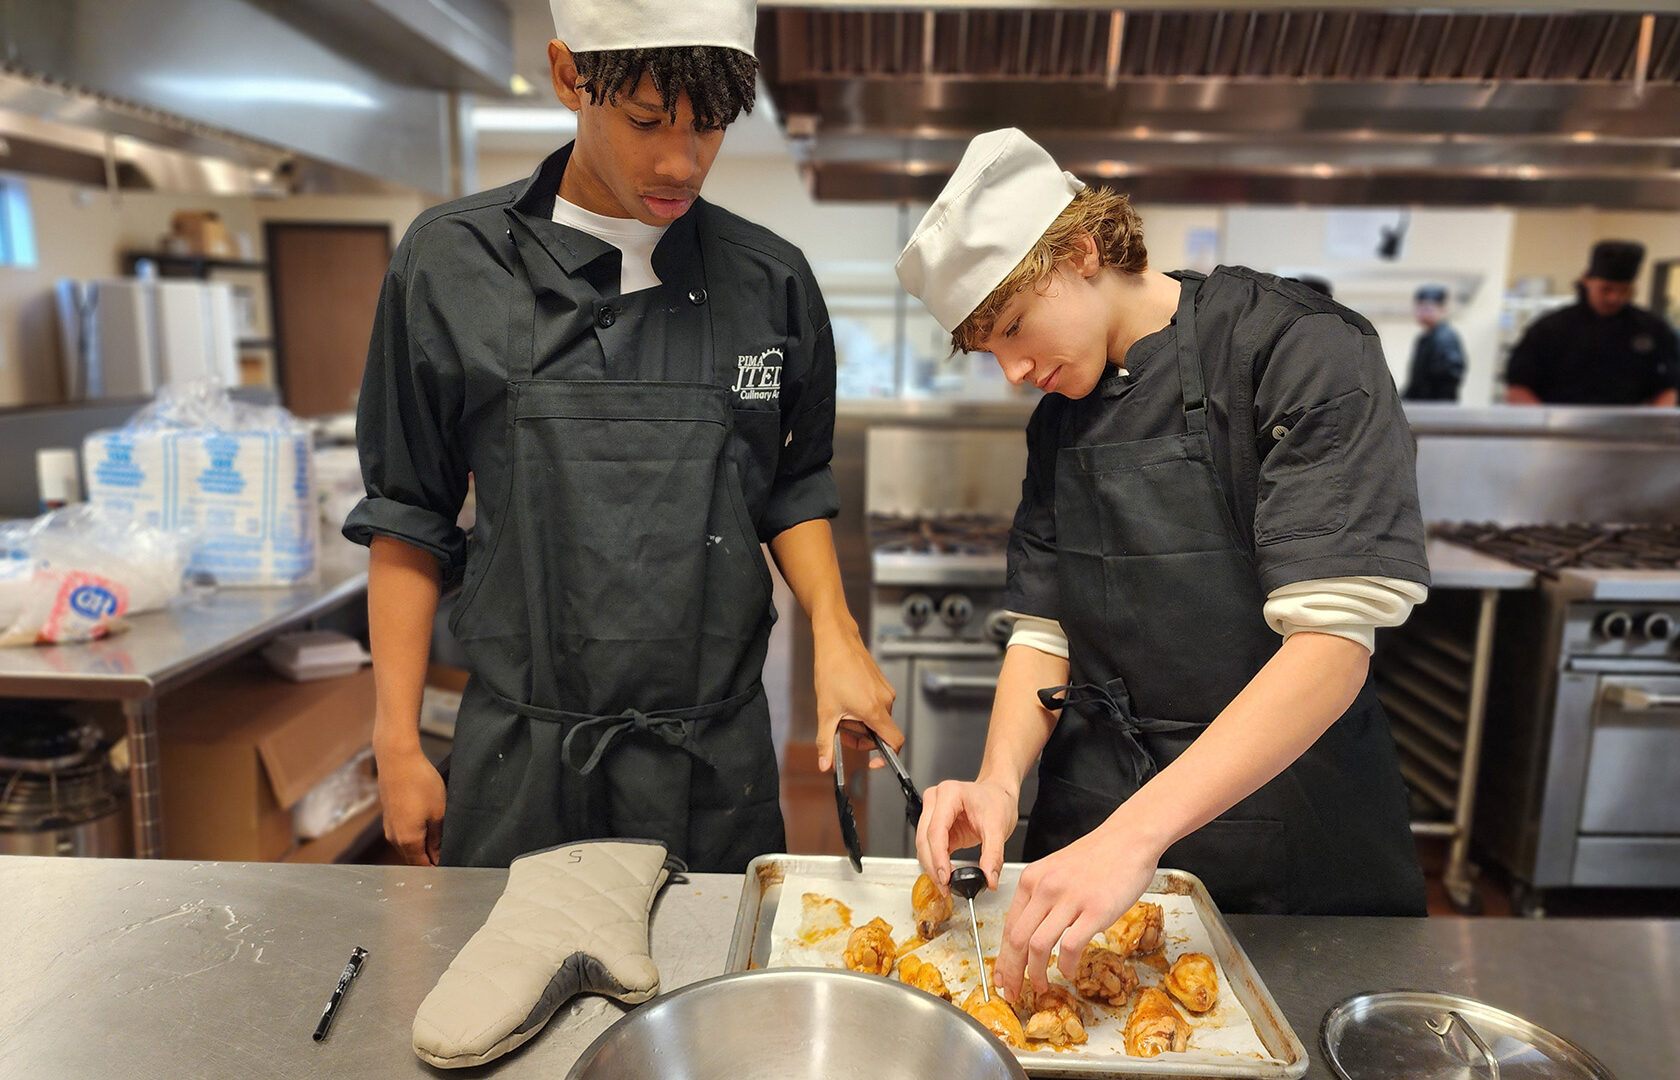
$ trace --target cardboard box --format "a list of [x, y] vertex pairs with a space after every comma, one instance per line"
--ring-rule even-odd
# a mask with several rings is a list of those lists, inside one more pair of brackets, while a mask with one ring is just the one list
[[371, 668], [337, 679], [295, 683], [281, 677], [256, 657], [249, 657], [159, 699], [158, 715], [163, 819], [163, 854], [165, 858], [252, 861], [277, 861], [295, 845], [291, 809], [303, 795], [371, 742], [374, 712], [374, 682]]
[[178, 238], [189, 254], [214, 257], [232, 257], [237, 251], [231, 235], [217, 212], [210, 210], [183, 210], [171, 215], [171, 236]]

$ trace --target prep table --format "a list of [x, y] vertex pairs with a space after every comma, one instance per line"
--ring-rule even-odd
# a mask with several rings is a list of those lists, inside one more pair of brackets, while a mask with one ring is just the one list
[[[410, 1050], [410, 1027], [416, 1007], [501, 894], [505, 870], [342, 865], [233, 864], [0, 856], [0, 1076], [169, 1078], [436, 1077]], [[1680, 921], [1632, 920], [1403, 919], [1229, 916], [1231, 928], [1310, 1051], [1310, 1077], [1329, 1078], [1316, 1038], [1327, 1008], [1356, 992], [1396, 988], [1436, 989], [1482, 998], [1578, 1042], [1624, 1080], [1669, 1077], [1680, 1047]], [[667, 990], [723, 971], [743, 879], [725, 875], [696, 875], [666, 889], [653, 913], [653, 952]], [[498, 1063], [462, 1074], [558, 1079], [623, 1009], [602, 998], [584, 997], [567, 1004], [533, 1041]], [[371, 952], [322, 1044], [309, 1036], [354, 946]]]
[[0, 649], [0, 697], [119, 701], [127, 729], [130, 795], [135, 856], [148, 857], [161, 853], [161, 805], [157, 713], [158, 696], [258, 647], [281, 632], [296, 628], [364, 598], [367, 584], [367, 550], [329, 534], [324, 536], [319, 550], [320, 577], [317, 583], [293, 587], [221, 589], [198, 603], [130, 616], [128, 630], [105, 639], [87, 643]]

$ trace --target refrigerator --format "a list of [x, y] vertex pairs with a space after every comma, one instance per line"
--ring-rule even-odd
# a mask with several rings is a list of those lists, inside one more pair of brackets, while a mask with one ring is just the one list
[[239, 385], [236, 319], [232, 285], [220, 282], [172, 279], [109, 278], [83, 281], [65, 279], [57, 282], [56, 297], [66, 394], [69, 401], [153, 396], [160, 385], [209, 378], [231, 387]]

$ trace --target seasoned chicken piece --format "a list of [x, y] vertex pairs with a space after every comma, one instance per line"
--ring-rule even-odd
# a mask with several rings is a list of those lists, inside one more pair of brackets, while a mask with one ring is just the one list
[[843, 954], [844, 963], [849, 969], [869, 974], [885, 976], [890, 973], [896, 959], [896, 946], [891, 935], [891, 926], [877, 916], [867, 924], [854, 930], [849, 938]]
[[1078, 992], [1091, 999], [1104, 1001], [1113, 1006], [1123, 1006], [1138, 984], [1138, 978], [1132, 966], [1118, 953], [1093, 940], [1082, 952], [1073, 982]]
[[952, 897], [948, 894], [942, 894], [925, 873], [917, 878], [912, 890], [912, 907], [917, 933], [924, 941], [930, 940], [943, 931], [953, 912]]
[[1154, 952], [1163, 947], [1163, 912], [1160, 904], [1138, 901], [1105, 932], [1110, 948], [1125, 957]]
[[802, 910], [798, 938], [806, 944], [814, 944], [851, 927], [851, 911], [846, 905], [831, 897], [822, 894], [807, 892], [801, 896]]
[[1168, 995], [1157, 987], [1148, 987], [1141, 992], [1125, 1025], [1124, 1040], [1127, 1053], [1133, 1056], [1154, 1057], [1165, 1051], [1183, 1051], [1187, 1046], [1191, 1029], [1177, 1011]]
[[943, 980], [941, 972], [934, 964], [925, 962], [915, 955], [907, 955], [898, 961], [898, 973], [901, 981], [947, 1001], [951, 1001], [951, 995]]
[[989, 1000], [984, 999], [981, 989], [975, 988], [963, 1003], [963, 1010], [978, 1020], [1000, 1039], [1010, 1046], [1025, 1049], [1027, 1045], [1025, 1032], [1019, 1019], [1006, 1001], [995, 995]]
[[1054, 1046], [1082, 1044], [1087, 1041], [1084, 1011], [1074, 996], [1066, 987], [1053, 984], [1041, 992], [1033, 990], [1030, 979], [1023, 983], [1023, 992], [1017, 1004], [1017, 1012], [1025, 1017], [1024, 1028], [1027, 1038], [1036, 1041], [1047, 1042]]
[[1199, 953], [1185, 953], [1178, 958], [1163, 979], [1163, 985], [1168, 992], [1191, 1012], [1203, 1013], [1211, 1009], [1217, 1000], [1218, 984], [1216, 968], [1210, 957]]

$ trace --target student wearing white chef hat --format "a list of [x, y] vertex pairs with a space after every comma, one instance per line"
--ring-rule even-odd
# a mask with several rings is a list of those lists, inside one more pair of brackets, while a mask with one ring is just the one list
[[[845, 604], [828, 519], [838, 511], [831, 467], [835, 355], [824, 302], [801, 252], [777, 236], [699, 197], [728, 125], [754, 104], [756, 8], [746, 0], [556, 0], [548, 52], [556, 97], [578, 116], [576, 140], [550, 155], [527, 180], [436, 207], [417, 219], [394, 256], [381, 298], [358, 410], [358, 438], [367, 495], [345, 522], [345, 535], [370, 547], [369, 611], [378, 697], [375, 736], [387, 835], [411, 862], [505, 866], [520, 853], [599, 836], [655, 838], [693, 869], [740, 872], [755, 855], [786, 848], [762, 669], [773, 612], [763, 541], [814, 624], [820, 762], [843, 715], [901, 745], [890, 715], [892, 691], [870, 658]], [[419, 749], [418, 710], [441, 585], [465, 579], [451, 619], [471, 672], [457, 720], [448, 787]], [[456, 524], [471, 474], [478, 514], [470, 537]]]
[[1394, 745], [1368, 673], [1375, 627], [1402, 623], [1429, 584], [1410, 435], [1374, 329], [1363, 318], [1303, 285], [1240, 267], [1162, 273], [1149, 266], [1142, 221], [1125, 196], [1081, 184], [1019, 130], [977, 136], [897, 261], [898, 275], [963, 349], [992, 352], [1009, 380], [1045, 391], [1028, 427], [1029, 464], [1009, 543], [1007, 608], [1019, 616], [1005, 657], [979, 776], [931, 788], [917, 832], [918, 856], [934, 881], [948, 880], [951, 850], [978, 843], [994, 888], [1025, 776], [1038, 761], [1038, 794], [1027, 824], [1027, 866], [1007, 919], [996, 975], [1012, 997], [1026, 972], [1041, 989], [1052, 950], [1070, 979], [1086, 943], [1131, 907], [1160, 865], [1196, 872], [1225, 911], [1423, 915], [1423, 890]]

